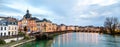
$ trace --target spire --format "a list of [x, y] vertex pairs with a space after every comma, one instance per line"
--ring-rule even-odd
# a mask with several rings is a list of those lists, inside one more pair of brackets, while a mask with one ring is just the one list
[[27, 14], [29, 14], [29, 10], [27, 8]]
[[26, 19], [31, 17], [31, 13], [30, 15], [28, 8], [27, 11], [25, 12], [27, 12], [24, 16]]

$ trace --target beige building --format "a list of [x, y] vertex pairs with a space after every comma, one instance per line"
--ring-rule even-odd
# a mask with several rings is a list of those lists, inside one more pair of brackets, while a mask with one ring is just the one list
[[[37, 26], [36, 21], [40, 20], [39, 19], [35, 17], [31, 17], [33, 16], [29, 13], [29, 10], [27, 10], [25, 15], [23, 17], [18, 23], [19, 29], [19, 31], [30, 33], [33, 32], [37, 32], [38, 30], [37, 31]], [[26, 32], [25, 30], [26, 28]]]
[[39, 31], [46, 32], [54, 32], [52, 31], [56, 30], [57, 25], [54, 25], [50, 20], [44, 19], [42, 20], [37, 21], [37, 27]]
[[67, 30], [75, 30], [75, 27], [73, 26], [67, 26]]
[[57, 31], [58, 29], [57, 30], [58, 26], [58, 25], [53, 23], [53, 31]]
[[74, 26], [75, 30], [80, 30], [80, 27], [78, 26]]
[[67, 30], [67, 26], [66, 26], [63, 24], [62, 24], [58, 26], [58, 31], [66, 31]]

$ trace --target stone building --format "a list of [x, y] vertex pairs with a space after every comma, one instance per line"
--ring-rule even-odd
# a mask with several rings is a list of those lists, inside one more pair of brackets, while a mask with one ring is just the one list
[[[36, 21], [39, 21], [39, 19], [35, 17], [31, 17], [33, 16], [29, 13], [29, 10], [25, 11], [27, 12], [23, 17], [18, 23], [19, 29], [19, 31], [30, 33], [31, 32], [37, 32], [38, 30], [37, 31], [37, 26]], [[26, 27], [26, 32], [25, 30]]]
[[61, 24], [60, 26], [59, 24], [59, 29], [57, 30], [62, 31], [66, 31], [67, 30], [67, 26], [63, 24]]
[[67, 26], [67, 30], [75, 30], [75, 27], [71, 25], [72, 26]]
[[52, 31], [52, 22], [46, 19], [41, 20], [37, 21], [37, 26], [39, 30], [39, 31], [44, 32], [48, 32]]
[[44, 19], [42, 20], [37, 21], [37, 27], [39, 31], [44, 32], [54, 32], [52, 31], [56, 30], [57, 25], [53, 24], [50, 20]]
[[17, 22], [18, 22], [15, 18], [7, 17], [3, 17], [1, 18], [0, 19], [0, 36], [8, 36], [17, 35], [18, 33], [18, 29]]
[[57, 31], [58, 29], [57, 30], [58, 26], [58, 25], [54, 23], [53, 24], [53, 31]]

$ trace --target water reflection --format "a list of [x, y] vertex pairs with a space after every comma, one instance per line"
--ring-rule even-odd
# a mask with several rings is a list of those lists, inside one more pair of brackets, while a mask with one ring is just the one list
[[97, 33], [69, 33], [61, 35], [60, 36], [55, 39], [54, 38], [55, 44], [55, 46], [53, 43], [54, 47], [68, 47], [77, 46], [81, 46], [81, 44], [85, 45], [89, 43], [92, 44], [97, 44], [98, 40], [98, 38], [99, 34]]
[[21, 47], [120, 47], [120, 36], [112, 36], [103, 34], [93, 33], [84, 33], [78, 32], [80, 33], [69, 33], [61, 35], [60, 35], [56, 37], [52, 40], [47, 40], [39, 41], [35, 41], [23, 44], [24, 45], [18, 46]]
[[53, 42], [53, 40], [45, 40], [41, 41], [34, 41], [27, 43], [24, 44], [17, 47], [51, 47], [51, 45]]
[[69, 33], [61, 35], [54, 39], [54, 43], [53, 44], [52, 43], [53, 47], [120, 47], [119, 43], [120, 45], [120, 37], [118, 36], [112, 36], [103, 34], [93, 33], [83, 33], [79, 32], [81, 33]]

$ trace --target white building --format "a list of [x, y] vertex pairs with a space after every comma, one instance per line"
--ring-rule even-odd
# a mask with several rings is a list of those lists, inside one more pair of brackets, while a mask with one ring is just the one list
[[17, 21], [15, 18], [5, 17], [3, 18], [1, 18], [0, 21], [0, 36], [8, 36], [17, 35], [18, 34], [18, 30]]

